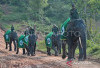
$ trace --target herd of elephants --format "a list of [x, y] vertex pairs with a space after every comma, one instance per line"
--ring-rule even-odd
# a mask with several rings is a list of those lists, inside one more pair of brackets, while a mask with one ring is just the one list
[[[67, 57], [65, 56], [68, 55], [68, 60], [72, 60], [75, 59], [75, 50], [78, 45], [79, 51], [79, 58], [77, 58], [81, 61], [86, 59], [86, 27], [83, 20], [81, 19], [76, 19], [72, 22], [68, 21], [68, 20], [67, 18], [67, 22], [63, 23], [60, 33], [58, 33], [52, 32], [48, 34], [45, 38], [45, 43], [47, 47], [46, 46], [47, 50], [47, 55], [51, 55], [50, 49], [51, 50], [52, 48], [55, 52], [55, 56], [57, 56], [62, 53], [62, 57], [63, 59]], [[31, 55], [31, 56], [35, 56], [35, 52], [37, 43], [38, 36], [35, 34], [35, 30], [31, 27], [27, 29], [26, 30], [23, 36], [22, 34], [19, 38], [17, 35], [16, 30], [15, 32], [14, 27], [12, 24], [11, 29], [12, 30], [7, 30], [4, 35], [4, 37], [6, 45], [6, 49], [8, 49], [8, 44], [9, 46], [9, 51], [12, 51], [12, 41], [14, 44], [14, 52], [15, 50], [17, 55], [19, 51], [19, 48], [22, 48], [23, 50], [23, 54], [26, 54], [26, 52], [28, 56]], [[66, 44], [68, 44], [68, 52], [66, 51], [67, 47], [66, 49]], [[62, 40], [61, 36], [65, 36], [64, 37]], [[67, 27], [65, 27], [66, 25], [67, 23]], [[62, 51], [61, 53], [61, 49], [62, 47]], [[54, 28], [57, 26], [52, 27]], [[24, 51], [26, 50], [27, 52]]]

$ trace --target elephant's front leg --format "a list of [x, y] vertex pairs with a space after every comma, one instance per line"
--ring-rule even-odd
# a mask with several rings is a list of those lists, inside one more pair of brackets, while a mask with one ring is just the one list
[[23, 48], [23, 55], [25, 55], [25, 48]]
[[79, 42], [75, 42], [72, 48], [73, 48], [72, 51], [73, 49], [72, 54], [73, 59], [75, 59], [75, 51], [77, 47], [78, 43]]
[[80, 52], [79, 56], [79, 60], [85, 60], [86, 58], [86, 38], [83, 34], [83, 37], [80, 37], [79, 42], [80, 40], [79, 52]]
[[50, 49], [52, 48], [47, 47], [47, 55], [51, 56], [51, 54]]
[[54, 44], [52, 44], [52, 48], [55, 52], [55, 56], [58, 56], [58, 52], [57, 49], [56, 49]]
[[6, 41], [6, 48], [4, 49], [8, 49], [8, 43]]
[[60, 55], [61, 53], [61, 41], [58, 41], [57, 44], [57, 49]]
[[19, 48], [17, 46], [17, 50], [16, 54], [20, 53], [19, 52]]
[[62, 40], [62, 45], [63, 53], [62, 58], [65, 59], [66, 57], [66, 45], [64, 40]]
[[82, 37], [79, 37], [79, 45], [80, 43], [79, 48], [79, 61], [82, 61], [84, 59], [83, 54], [84, 56], [83, 44], [82, 44], [84, 40], [82, 40]]
[[31, 56], [35, 56], [34, 53], [34, 46], [31, 46], [31, 51], [30, 49]]
[[35, 42], [34, 49], [34, 56], [35, 54], [36, 48], [36, 44]]
[[14, 51], [16, 51], [16, 47], [17, 41], [15, 40], [13, 41], [14, 45]]
[[9, 51], [12, 51], [12, 45], [11, 47], [12, 41], [13, 40], [10, 40], [9, 47]]
[[72, 39], [73, 38], [68, 38], [68, 59], [69, 61], [73, 59], [73, 44], [74, 46]]

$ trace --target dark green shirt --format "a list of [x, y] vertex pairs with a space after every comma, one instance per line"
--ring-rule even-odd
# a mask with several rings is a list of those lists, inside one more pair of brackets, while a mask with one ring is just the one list
[[53, 27], [52, 30], [53, 33], [57, 34], [58, 32], [58, 27]]
[[71, 19], [79, 19], [79, 15], [77, 11], [77, 9], [71, 9], [70, 11], [70, 15]]

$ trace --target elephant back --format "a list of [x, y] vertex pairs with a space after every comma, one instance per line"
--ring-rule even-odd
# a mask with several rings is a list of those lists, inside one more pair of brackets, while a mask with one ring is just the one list
[[16, 40], [18, 37], [16, 32], [11, 32], [10, 34], [10, 38], [14, 40]]
[[58, 40], [58, 35], [54, 35], [54, 34], [50, 37], [52, 37], [52, 43], [56, 43]]
[[86, 26], [83, 20], [81, 19], [77, 19], [73, 21], [72, 21], [69, 23], [68, 24], [67, 31], [73, 30], [71, 31], [79, 30], [83, 30], [87, 27]]

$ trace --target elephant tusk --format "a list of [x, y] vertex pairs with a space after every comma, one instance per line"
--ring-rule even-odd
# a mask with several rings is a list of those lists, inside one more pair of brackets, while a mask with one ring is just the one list
[[79, 40], [81, 48], [83, 49], [83, 47], [81, 43], [81, 38], [79, 36]]

